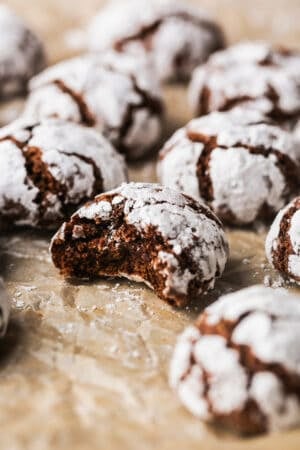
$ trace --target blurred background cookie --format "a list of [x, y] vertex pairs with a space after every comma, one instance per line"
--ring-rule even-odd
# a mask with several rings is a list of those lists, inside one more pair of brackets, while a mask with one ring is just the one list
[[112, 1], [102, 8], [92, 21], [89, 28], [89, 48], [93, 51], [102, 51], [108, 48], [113, 48], [119, 52], [128, 52], [140, 57], [151, 58], [157, 74], [162, 81], [175, 80], [185, 80], [190, 78], [192, 71], [198, 64], [203, 63], [212, 52], [224, 47], [225, 41], [222, 29], [207, 13], [200, 8], [194, 7], [182, 1], [162, 0], [128, 0], [124, 1]]

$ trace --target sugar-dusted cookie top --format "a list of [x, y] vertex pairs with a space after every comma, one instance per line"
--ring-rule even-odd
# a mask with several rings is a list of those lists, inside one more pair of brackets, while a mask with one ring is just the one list
[[216, 110], [224, 111], [240, 106], [258, 109], [267, 116], [282, 122], [298, 118], [300, 113], [300, 54], [286, 49], [272, 47], [270, 44], [262, 42], [242, 42], [211, 56], [207, 62], [195, 70], [190, 88], [190, 101], [196, 115], [203, 115]]
[[278, 127], [266, 122], [260, 112], [251, 110], [241, 112], [237, 110], [233, 112], [216, 112], [191, 121], [183, 128], [177, 131], [165, 145], [160, 154], [158, 173], [161, 182], [195, 197], [200, 198], [209, 204], [220, 218], [231, 224], [251, 224], [257, 219], [264, 219], [274, 216], [294, 194], [298, 190], [299, 180], [299, 165], [300, 149], [299, 142], [288, 132]]
[[0, 223], [14, 225], [24, 225], [36, 227], [55, 227], [65, 219], [79, 206], [96, 194], [112, 188], [127, 180], [126, 169], [122, 156], [117, 153], [111, 145], [101, 134], [96, 131], [77, 124], [56, 119], [46, 119], [39, 122], [34, 122], [19, 120], [0, 130], [0, 165], [1, 169], [0, 186]]
[[84, 56], [61, 62], [47, 69], [31, 80], [30, 85], [31, 93], [25, 106], [24, 115], [38, 119], [48, 117], [57, 117], [97, 128], [110, 140], [119, 152], [123, 153], [130, 159], [136, 159], [145, 155], [156, 144], [161, 133], [162, 123], [163, 105], [158, 82], [149, 65], [127, 55], [121, 55], [111, 51], [98, 56]]
[[212, 52], [224, 47], [224, 37], [221, 29], [213, 19], [203, 10], [179, 1], [165, 0], [127, 0], [125, 1], [112, 1], [106, 6], [100, 10], [93, 20], [89, 28], [89, 48], [93, 51], [102, 51], [108, 48], [113, 48], [120, 52], [128, 52], [141, 57], [151, 58], [159, 78], [163, 80], [178, 79], [185, 79], [190, 77], [192, 71], [198, 64], [203, 63]]
[[170, 369], [170, 384], [176, 390], [182, 403], [195, 415], [203, 420], [228, 426], [238, 432], [249, 434], [277, 430], [299, 425], [300, 421], [300, 353], [299, 349], [300, 329], [300, 304], [299, 297], [280, 290], [275, 290], [261, 286], [254, 286], [222, 297], [203, 312], [194, 326], [190, 326], [179, 338], [174, 353]]

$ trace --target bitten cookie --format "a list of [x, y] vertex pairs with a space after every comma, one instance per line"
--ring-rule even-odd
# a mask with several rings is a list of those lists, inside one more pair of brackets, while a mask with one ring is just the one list
[[127, 52], [144, 57], [151, 57], [157, 74], [161, 80], [184, 80], [190, 77], [193, 69], [199, 64], [203, 63], [212, 52], [224, 47], [224, 36], [221, 29], [203, 10], [191, 7], [179, 1], [163, 0], [126, 0], [128, 1], [111, 2], [99, 12], [92, 22], [89, 28], [89, 48], [93, 51], [102, 51], [108, 48], [113, 48], [119, 52]]
[[178, 130], [165, 145], [161, 152], [158, 167], [158, 175], [162, 184], [175, 188], [208, 203], [220, 219], [229, 224], [244, 225], [253, 223], [257, 219], [265, 219], [272, 218], [297, 191], [299, 184], [299, 167], [300, 143], [295, 140], [291, 134], [277, 127], [263, 122], [259, 112], [245, 110], [242, 114], [235, 112], [220, 113], [216, 112], [191, 121], [186, 127]]
[[0, 130], [0, 165], [1, 169], [0, 186], [0, 222], [1, 226], [14, 225], [53, 228], [57, 226], [81, 205], [98, 193], [114, 188], [127, 179], [126, 168], [122, 156], [118, 154], [104, 137], [94, 130], [72, 123], [56, 119], [46, 119], [38, 123], [32, 122], [17, 121]]
[[4, 287], [2, 279], [0, 277], [0, 337], [4, 336], [6, 331], [9, 319], [10, 311], [10, 301]]
[[266, 239], [266, 254], [269, 261], [275, 269], [279, 271], [286, 279], [300, 283], [300, 197], [296, 197], [295, 199], [279, 212], [272, 225]]
[[212, 55], [206, 64], [201, 66], [194, 72], [189, 95], [191, 104], [196, 116], [203, 115], [216, 110], [224, 111], [239, 106], [250, 107], [258, 109], [271, 118], [281, 122], [293, 121], [299, 117], [300, 111], [300, 54], [286, 49], [272, 48], [270, 44], [259, 42], [244, 42]]
[[3, 5], [0, 5], [0, 99], [25, 92], [27, 88], [27, 82], [31, 77], [45, 66], [45, 56], [43, 46], [37, 37], [10, 9]]
[[136, 159], [145, 155], [157, 142], [161, 134], [163, 109], [163, 105], [157, 80], [147, 65], [127, 55], [120, 55], [113, 52], [109, 52], [97, 57], [88, 56], [67, 60], [47, 69], [36, 77], [31, 80], [30, 85], [31, 93], [26, 104], [24, 115], [38, 119], [46, 117], [57, 117], [67, 120], [98, 128], [111, 141], [118, 151], [123, 152], [129, 159]]
[[260, 286], [254, 286], [222, 297], [201, 314], [196, 324], [187, 328], [178, 340], [170, 367], [170, 384], [176, 391], [181, 401], [188, 410], [204, 421], [227, 426], [240, 433], [252, 434], [289, 428], [300, 424], [300, 298], [282, 291]]
[[68, 222], [64, 223], [52, 240], [51, 251], [54, 264], [65, 277], [91, 278], [97, 276], [121, 276], [146, 283], [162, 299], [177, 306], [183, 306], [193, 299], [197, 299], [214, 287], [215, 279], [222, 274], [227, 258], [228, 247], [224, 232], [220, 223], [213, 213], [204, 205], [188, 197], [170, 189], [156, 184], [131, 183], [123, 185], [117, 189], [97, 197], [77, 211]]

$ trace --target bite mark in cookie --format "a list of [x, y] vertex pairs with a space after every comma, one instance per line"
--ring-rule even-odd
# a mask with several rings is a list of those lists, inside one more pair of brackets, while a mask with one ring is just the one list
[[132, 183], [126, 184], [115, 190], [97, 197], [73, 215], [70, 221], [66, 222], [53, 238], [51, 249], [53, 261], [65, 277], [93, 278], [97, 276], [124, 276], [131, 279], [143, 281], [147, 284], [163, 299], [177, 306], [183, 306], [193, 299], [200, 299], [202, 295], [214, 286], [215, 279], [222, 274], [227, 259], [228, 245], [221, 225], [218, 220], [208, 208], [200, 203], [175, 191], [153, 184]]

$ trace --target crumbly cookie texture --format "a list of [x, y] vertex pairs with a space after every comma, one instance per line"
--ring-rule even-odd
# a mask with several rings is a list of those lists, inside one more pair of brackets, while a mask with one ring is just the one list
[[1, 169], [0, 186], [0, 224], [4, 226], [17, 225], [37, 227], [55, 228], [81, 205], [99, 193], [113, 188], [127, 180], [127, 172], [123, 157], [117, 153], [111, 145], [101, 134], [94, 130], [77, 124], [56, 119], [45, 119], [38, 123], [30, 121], [19, 120], [0, 130], [0, 165]]
[[0, 277], [0, 337], [3, 337], [5, 334], [9, 320], [10, 310], [10, 301], [5, 289], [3, 283], [2, 279]]
[[170, 189], [156, 184], [138, 183], [122, 184], [118, 189], [99, 196], [81, 208], [61, 228], [52, 240], [51, 250], [53, 262], [63, 275], [68, 277], [91, 278], [97, 276], [123, 276], [130, 279], [144, 282], [157, 293], [159, 297], [176, 306], [184, 306], [189, 300], [198, 298], [214, 287], [215, 279], [222, 274], [227, 259], [228, 247], [225, 235], [220, 223], [208, 207], [188, 197]]
[[224, 47], [224, 36], [220, 27], [204, 11], [187, 5], [179, 1], [163, 0], [123, 0], [109, 3], [106, 7], [102, 9], [93, 20], [89, 28], [89, 48], [93, 51], [102, 51], [108, 48], [113, 48], [118, 51], [131, 53], [137, 56], [152, 58], [154, 66], [159, 78], [163, 80], [184, 80], [190, 77], [193, 69], [199, 64], [203, 63], [211, 53]]
[[26, 92], [28, 80], [45, 66], [45, 57], [43, 45], [34, 33], [8, 8], [4, 5], [0, 5], [0, 99]]
[[274, 268], [276, 269], [288, 280], [300, 283], [300, 197], [297, 197], [281, 210], [276, 217], [267, 236], [265, 245], [267, 258]]
[[163, 104], [158, 82], [149, 65], [130, 56], [118, 54], [112, 51], [97, 56], [84, 56], [61, 62], [49, 68], [31, 80], [30, 85], [31, 93], [25, 106], [24, 115], [38, 119], [48, 117], [57, 117], [97, 128], [110, 140], [119, 152], [123, 153], [130, 159], [142, 158], [148, 151], [154, 147], [160, 137], [162, 126]]
[[202, 313], [195, 325], [187, 328], [177, 341], [170, 369], [170, 383], [187, 409], [202, 420], [227, 426], [238, 432], [247, 434], [278, 430], [300, 425], [300, 304], [299, 297], [289, 294], [282, 290], [276, 290], [257, 285], [222, 297]]
[[239, 106], [258, 109], [268, 116], [281, 122], [290, 121], [298, 118], [300, 114], [300, 54], [286, 49], [274, 48], [269, 44], [261, 42], [243, 42], [228, 48], [211, 56], [206, 63], [195, 70], [190, 87], [190, 102], [196, 116], [203, 115], [216, 110], [224, 111]]
[[229, 224], [244, 225], [253, 223], [257, 219], [267, 219], [275, 215], [291, 198], [297, 191], [299, 183], [299, 171], [300, 141], [295, 140], [292, 134], [278, 127], [265, 123], [259, 111], [250, 111], [219, 112], [215, 112], [192, 121], [174, 134], [161, 151], [158, 166], [158, 175], [161, 183], [170, 187], [184, 192], [209, 204], [220, 219]]

